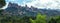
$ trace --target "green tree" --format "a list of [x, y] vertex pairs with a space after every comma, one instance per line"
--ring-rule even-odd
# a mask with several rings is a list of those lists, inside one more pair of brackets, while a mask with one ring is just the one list
[[46, 20], [46, 15], [42, 15], [39, 13], [38, 13], [35, 20], [33, 20], [30, 18], [31, 23], [47, 23]]
[[5, 6], [6, 3], [5, 0], [0, 0], [0, 7], [1, 9], [4, 5]]
[[2, 15], [3, 10], [0, 10], [0, 16], [3, 15], [3, 13]]
[[60, 23], [60, 16], [53, 16], [55, 17], [51, 17], [48, 23]]

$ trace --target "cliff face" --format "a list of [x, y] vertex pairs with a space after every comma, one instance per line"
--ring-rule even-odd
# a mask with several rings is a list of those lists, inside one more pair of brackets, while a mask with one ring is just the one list
[[8, 7], [2, 12], [4, 16], [5, 15], [14, 16], [20, 16], [21, 17], [26, 16], [31, 17], [29, 16], [35, 17], [36, 16], [38, 12], [42, 14], [46, 14], [47, 16], [51, 16], [60, 15], [60, 11], [54, 10], [47, 9], [49, 10], [45, 9], [40, 9], [34, 8], [32, 5], [30, 8], [27, 6], [20, 6], [14, 3], [9, 3]]

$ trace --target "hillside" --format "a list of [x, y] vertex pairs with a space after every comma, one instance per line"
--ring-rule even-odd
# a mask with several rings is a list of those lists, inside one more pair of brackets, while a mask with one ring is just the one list
[[19, 6], [18, 4], [14, 3], [9, 3], [8, 6], [2, 13], [4, 15], [14, 16], [14, 15], [22, 17], [25, 16], [31, 17], [30, 16], [34, 17], [38, 14], [36, 13], [41, 13], [42, 15], [45, 14], [48, 16], [51, 16], [60, 15], [60, 11], [56, 10], [47, 9], [49, 10], [45, 9], [38, 9], [32, 6], [30, 8], [26, 5], [27, 6]]

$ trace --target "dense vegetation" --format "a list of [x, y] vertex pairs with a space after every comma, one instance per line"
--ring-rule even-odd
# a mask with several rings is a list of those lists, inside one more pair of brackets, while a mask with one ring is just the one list
[[30, 17], [30, 22], [33, 23], [60, 23], [60, 16], [52, 16], [47, 19], [47, 16], [45, 15], [38, 14], [35, 20], [32, 20]]
[[30, 19], [31, 23], [47, 23], [46, 20], [46, 15], [41, 15], [39, 12], [35, 20]]
[[5, 0], [0, 0], [0, 7], [1, 9], [4, 5], [5, 6], [6, 3]]
[[[1, 15], [0, 16], [0, 23], [60, 23], [60, 16], [51, 16], [48, 20], [47, 22], [47, 17], [48, 16], [44, 15], [41, 14], [39, 12], [35, 18], [31, 17], [24, 16], [23, 18], [17, 17], [19, 16], [16, 16], [12, 15], [14, 16], [4, 15], [3, 14]], [[0, 10], [0, 15], [1, 14], [1, 12], [4, 10]]]
[[53, 16], [55, 17], [50, 17], [49, 22], [47, 23], [60, 23], [60, 16]]

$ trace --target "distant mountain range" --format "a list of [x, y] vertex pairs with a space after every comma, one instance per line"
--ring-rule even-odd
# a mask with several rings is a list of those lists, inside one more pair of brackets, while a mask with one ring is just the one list
[[19, 6], [18, 4], [14, 3], [9, 3], [7, 8], [2, 12], [4, 16], [5, 15], [9, 15], [9, 16], [13, 15], [18, 16], [22, 16], [20, 17], [26, 16], [30, 17], [31, 16], [35, 17], [37, 14], [37, 13], [46, 14], [47, 16], [51, 16], [60, 15], [60, 10], [56, 10], [46, 9], [38, 9], [32, 6], [30, 8], [26, 5], [27, 6]]

